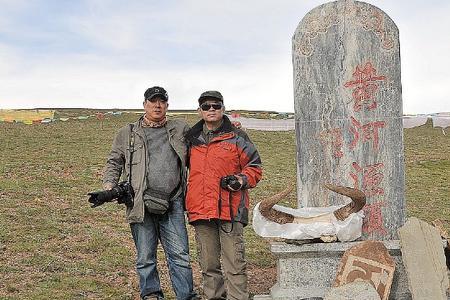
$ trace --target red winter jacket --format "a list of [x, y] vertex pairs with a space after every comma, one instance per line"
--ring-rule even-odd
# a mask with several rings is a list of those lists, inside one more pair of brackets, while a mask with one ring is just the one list
[[[224, 120], [220, 128], [215, 132], [221, 132], [206, 145], [202, 135], [204, 120], [199, 122], [187, 132], [185, 136], [190, 146], [189, 155], [189, 167], [188, 188], [186, 198], [186, 208], [191, 223], [197, 220], [214, 219], [239, 221], [245, 225], [248, 224], [249, 197], [247, 188], [254, 188], [262, 176], [261, 162], [260, 157], [254, 145], [243, 131], [231, 126], [229, 119], [224, 115]], [[232, 192], [220, 187], [220, 179], [226, 175], [243, 175], [244, 183], [242, 190]]]

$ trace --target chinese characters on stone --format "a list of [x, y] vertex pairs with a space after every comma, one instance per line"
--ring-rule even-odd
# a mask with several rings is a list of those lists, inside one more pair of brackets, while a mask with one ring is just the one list
[[[318, 137], [323, 147], [331, 152], [332, 157], [339, 160], [344, 157], [345, 153], [344, 149], [344, 134], [348, 132], [349, 139], [348, 150], [353, 151], [365, 143], [371, 143], [371, 150], [375, 152], [379, 152], [379, 137], [381, 130], [386, 129], [386, 122], [379, 120], [365, 123], [360, 121], [356, 116], [350, 116], [350, 121], [345, 131], [340, 127], [326, 129], [319, 133]], [[353, 78], [344, 84], [344, 88], [352, 88], [353, 110], [355, 114], [361, 112], [363, 108], [373, 112], [377, 107], [376, 93], [380, 83], [386, 80], [386, 76], [379, 75], [371, 62], [357, 66], [352, 74]], [[382, 183], [384, 176], [384, 165], [381, 161], [371, 165], [361, 166], [359, 162], [353, 162], [349, 176], [353, 181], [354, 187], [360, 189], [366, 194], [367, 198], [379, 196], [384, 198], [384, 191], [382, 187]], [[384, 235], [387, 233], [384, 227], [381, 207], [385, 206], [385, 202], [372, 199], [364, 208], [365, 216], [363, 228], [363, 232], [368, 234], [376, 232]]]

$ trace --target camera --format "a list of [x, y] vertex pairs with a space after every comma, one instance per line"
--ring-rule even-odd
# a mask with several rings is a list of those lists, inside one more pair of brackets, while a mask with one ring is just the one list
[[242, 186], [238, 179], [235, 175], [229, 175], [221, 178], [220, 183], [221, 187], [225, 189], [229, 189], [228, 186], [232, 188], [234, 190], [239, 190]]
[[127, 207], [132, 208], [134, 204], [133, 197], [134, 199], [134, 191], [130, 183], [126, 181], [120, 183], [116, 186], [110, 190], [97, 191], [88, 193], [89, 197], [88, 201], [92, 204], [91, 207], [93, 208], [101, 205], [107, 202], [111, 202], [116, 199], [119, 204], [125, 204]]

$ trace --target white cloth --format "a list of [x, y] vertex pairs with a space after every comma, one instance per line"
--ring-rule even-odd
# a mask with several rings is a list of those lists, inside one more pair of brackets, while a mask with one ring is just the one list
[[[332, 222], [318, 222], [307, 224], [296, 224], [292, 223], [284, 224], [279, 224], [271, 221], [262, 216], [259, 210], [259, 202], [253, 210], [253, 220], [252, 225], [255, 232], [259, 235], [266, 238], [275, 237], [300, 240], [318, 238], [325, 235], [336, 235], [339, 241], [353, 241], [360, 237], [362, 232], [362, 227], [364, 214], [362, 210], [357, 213], [353, 213], [343, 221], [339, 221], [332, 214]], [[275, 205], [274, 209], [296, 216], [303, 217], [311, 217], [331, 213], [341, 206], [297, 208], [296, 209]]]
[[450, 126], [450, 116], [432, 116], [433, 123], [433, 127], [440, 127], [444, 129]]
[[406, 116], [404, 117], [403, 118], [403, 128], [411, 128], [420, 126], [424, 125], [427, 121], [428, 120], [428, 116]]
[[[229, 116], [231, 121], [240, 122], [242, 127], [246, 129], [260, 130], [265, 131], [284, 131], [295, 130], [295, 119], [261, 119], [247, 118], [241, 117], [233, 118]], [[434, 128], [435, 127], [440, 127], [445, 128], [450, 126], [450, 115], [421, 115], [417, 116], [403, 116], [403, 128], [412, 128], [424, 125], [427, 122], [428, 118], [432, 118]]]

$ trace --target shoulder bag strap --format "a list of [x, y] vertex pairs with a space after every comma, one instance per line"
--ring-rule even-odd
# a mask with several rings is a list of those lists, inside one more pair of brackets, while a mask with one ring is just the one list
[[129, 172], [128, 181], [131, 186], [132, 167], [132, 160], [134, 151], [135, 135], [133, 131], [134, 124], [129, 124], [130, 129], [129, 142], [130, 157], [129, 164]]

